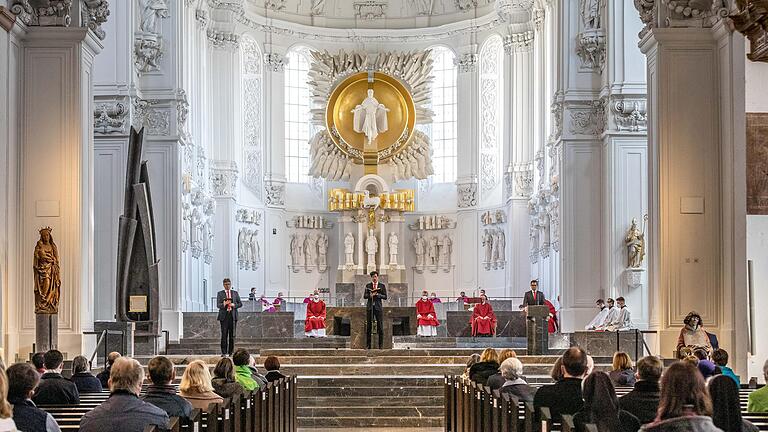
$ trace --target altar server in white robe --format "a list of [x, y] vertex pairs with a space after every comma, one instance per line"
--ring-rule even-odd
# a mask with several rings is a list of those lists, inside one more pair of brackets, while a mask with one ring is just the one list
[[608, 312], [604, 320], [600, 325], [596, 327], [596, 330], [604, 330], [612, 323], [617, 319], [619, 312], [619, 308], [615, 306], [615, 301], [611, 298], [607, 299], [608, 308]]
[[606, 328], [606, 330], [611, 331], [623, 331], [632, 329], [634, 326], [631, 319], [631, 314], [630, 310], [626, 306], [624, 297], [619, 297], [616, 299], [617, 307], [619, 311], [616, 317]]
[[599, 309], [599, 311], [593, 319], [585, 327], [586, 330], [595, 330], [599, 326], [603, 324], [607, 316], [609, 311], [605, 304], [605, 301], [602, 299], [597, 299], [596, 304]]

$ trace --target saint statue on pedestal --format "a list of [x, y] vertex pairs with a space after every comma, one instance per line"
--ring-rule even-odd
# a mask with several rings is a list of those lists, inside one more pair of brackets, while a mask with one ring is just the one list
[[51, 235], [52, 228], [46, 227], [39, 230], [40, 238], [37, 243], [34, 250], [33, 266], [35, 274], [34, 284], [35, 306], [35, 314], [57, 314], [60, 295], [61, 282], [60, 275], [60, 265], [58, 251], [57, 247]]

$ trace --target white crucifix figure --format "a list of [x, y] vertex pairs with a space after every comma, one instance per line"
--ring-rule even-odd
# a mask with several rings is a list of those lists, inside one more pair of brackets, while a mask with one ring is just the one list
[[367, 141], [367, 145], [371, 145], [379, 134], [388, 131], [387, 112], [391, 111], [382, 104], [373, 96], [374, 90], [368, 89], [366, 99], [352, 110], [354, 131], [365, 134]]

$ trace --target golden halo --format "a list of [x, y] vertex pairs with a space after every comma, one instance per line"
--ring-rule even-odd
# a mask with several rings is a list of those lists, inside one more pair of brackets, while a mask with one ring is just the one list
[[359, 163], [364, 163], [365, 134], [354, 132], [352, 110], [366, 98], [368, 89], [372, 87], [376, 99], [390, 110], [387, 115], [389, 129], [376, 138], [376, 150], [378, 162], [383, 163], [406, 146], [413, 135], [415, 122], [415, 107], [411, 94], [399, 80], [383, 72], [373, 72], [373, 83], [368, 83], [368, 72], [361, 72], [349, 76], [336, 86], [330, 95], [326, 110], [326, 125], [329, 135], [339, 150]]

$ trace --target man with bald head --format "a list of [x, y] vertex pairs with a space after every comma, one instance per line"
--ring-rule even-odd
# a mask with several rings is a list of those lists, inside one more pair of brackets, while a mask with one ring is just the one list
[[151, 404], [140, 400], [139, 396], [145, 376], [143, 368], [136, 360], [126, 357], [119, 357], [112, 366], [109, 380], [110, 396], [105, 402], [83, 415], [80, 424], [80, 432], [143, 432], [147, 426], [156, 425], [163, 429], [169, 429], [169, 418], [165, 411]]
[[576, 346], [568, 349], [562, 356], [561, 372], [565, 378], [554, 384], [543, 386], [537, 391], [534, 397], [534, 407], [537, 417], [541, 407], [549, 408], [554, 421], [559, 422], [562, 414], [575, 414], [583, 407], [582, 388], [582, 380], [589, 371], [589, 355], [581, 348]]

